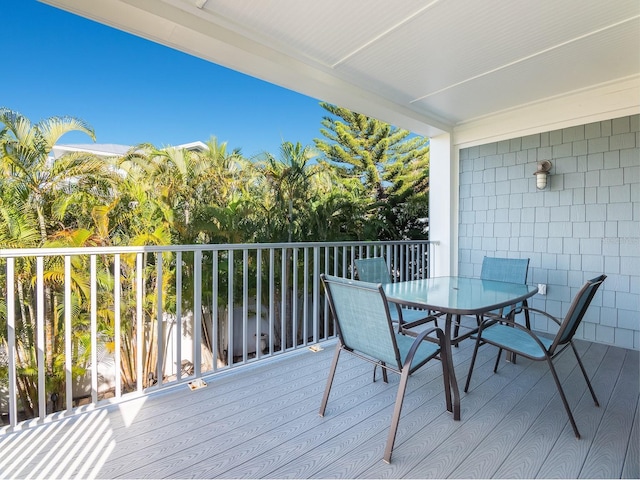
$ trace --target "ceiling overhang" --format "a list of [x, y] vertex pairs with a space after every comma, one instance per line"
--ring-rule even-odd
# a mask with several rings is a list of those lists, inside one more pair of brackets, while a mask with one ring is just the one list
[[303, 94], [357, 111], [429, 137], [449, 132], [461, 135], [467, 142], [530, 131], [539, 124], [565, 125], [602, 115], [640, 112], [640, 6], [636, 0], [591, 1], [577, 0], [541, 0], [534, 2], [491, 0], [407, 0], [393, 4], [385, 0], [326, 0], [319, 2], [292, 0], [99, 0], [41, 0], [49, 4]]

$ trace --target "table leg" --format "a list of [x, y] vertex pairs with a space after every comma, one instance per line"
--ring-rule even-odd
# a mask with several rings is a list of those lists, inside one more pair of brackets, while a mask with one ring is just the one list
[[450, 380], [450, 385], [453, 396], [453, 416], [454, 420], [460, 420], [460, 396], [454, 367], [452, 358], [451, 337], [452, 331], [453, 315], [449, 313], [446, 314], [445, 333], [445, 344], [442, 348], [447, 348], [448, 367]]

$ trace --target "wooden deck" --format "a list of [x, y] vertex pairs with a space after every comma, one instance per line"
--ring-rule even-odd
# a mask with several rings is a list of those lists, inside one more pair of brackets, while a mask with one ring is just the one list
[[[470, 392], [462, 395], [462, 420], [457, 422], [445, 411], [439, 362], [435, 361], [410, 379], [391, 465], [381, 461], [399, 378], [392, 374], [389, 385], [371, 381], [372, 366], [350, 356], [342, 357], [325, 417], [319, 417], [318, 409], [333, 351], [333, 344], [317, 354], [307, 350], [207, 379], [208, 386], [191, 392], [186, 386], [94, 410], [0, 436], [0, 478], [54, 478], [65, 477], [102, 478], [572, 478], [640, 478], [639, 403], [639, 352], [579, 341], [578, 345], [602, 407], [595, 408], [570, 350], [558, 359], [558, 369], [583, 438], [576, 440], [545, 363], [518, 359], [517, 364], [502, 363], [497, 375], [491, 372], [496, 350], [488, 345], [481, 349]], [[474, 343], [467, 340], [454, 353], [458, 380], [463, 385]]]

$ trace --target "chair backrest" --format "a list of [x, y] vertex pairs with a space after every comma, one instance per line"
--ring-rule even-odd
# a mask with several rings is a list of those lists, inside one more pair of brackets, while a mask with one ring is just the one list
[[594, 296], [597, 290], [606, 278], [606, 274], [601, 276], [588, 280], [576, 295], [558, 331], [549, 352], [553, 352], [557, 346], [565, 344], [571, 341]]
[[[529, 258], [522, 259], [493, 257], [484, 256], [483, 260], [481, 274], [481, 279], [521, 284], [525, 284], [528, 270]], [[524, 303], [523, 302], [519, 302], [513, 306], [519, 314]]]
[[495, 257], [485, 257], [483, 259], [481, 274], [481, 279], [507, 282], [521, 284], [525, 284], [526, 282], [529, 260], [528, 258], [524, 259], [505, 258]]
[[321, 278], [327, 294], [330, 308], [338, 329], [338, 335], [346, 348], [385, 362], [388, 366], [401, 370], [401, 360], [389, 313], [387, 300], [381, 285], [358, 281], [322, 274]]
[[355, 262], [359, 280], [365, 282], [386, 284], [391, 282], [391, 278], [387, 264], [383, 257], [370, 257], [372, 258], [356, 259]]

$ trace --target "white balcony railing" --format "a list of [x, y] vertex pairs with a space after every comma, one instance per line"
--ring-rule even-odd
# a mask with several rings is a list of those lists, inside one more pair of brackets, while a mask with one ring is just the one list
[[423, 241], [305, 243], [36, 249], [0, 250], [0, 366], [0, 424], [14, 426], [27, 419], [41, 420], [53, 412], [69, 413], [83, 404], [95, 405], [125, 396], [165, 388], [333, 338], [334, 329], [318, 276], [323, 272], [353, 278], [355, 258], [385, 256], [395, 281], [427, 277], [431, 269], [434, 242]]

